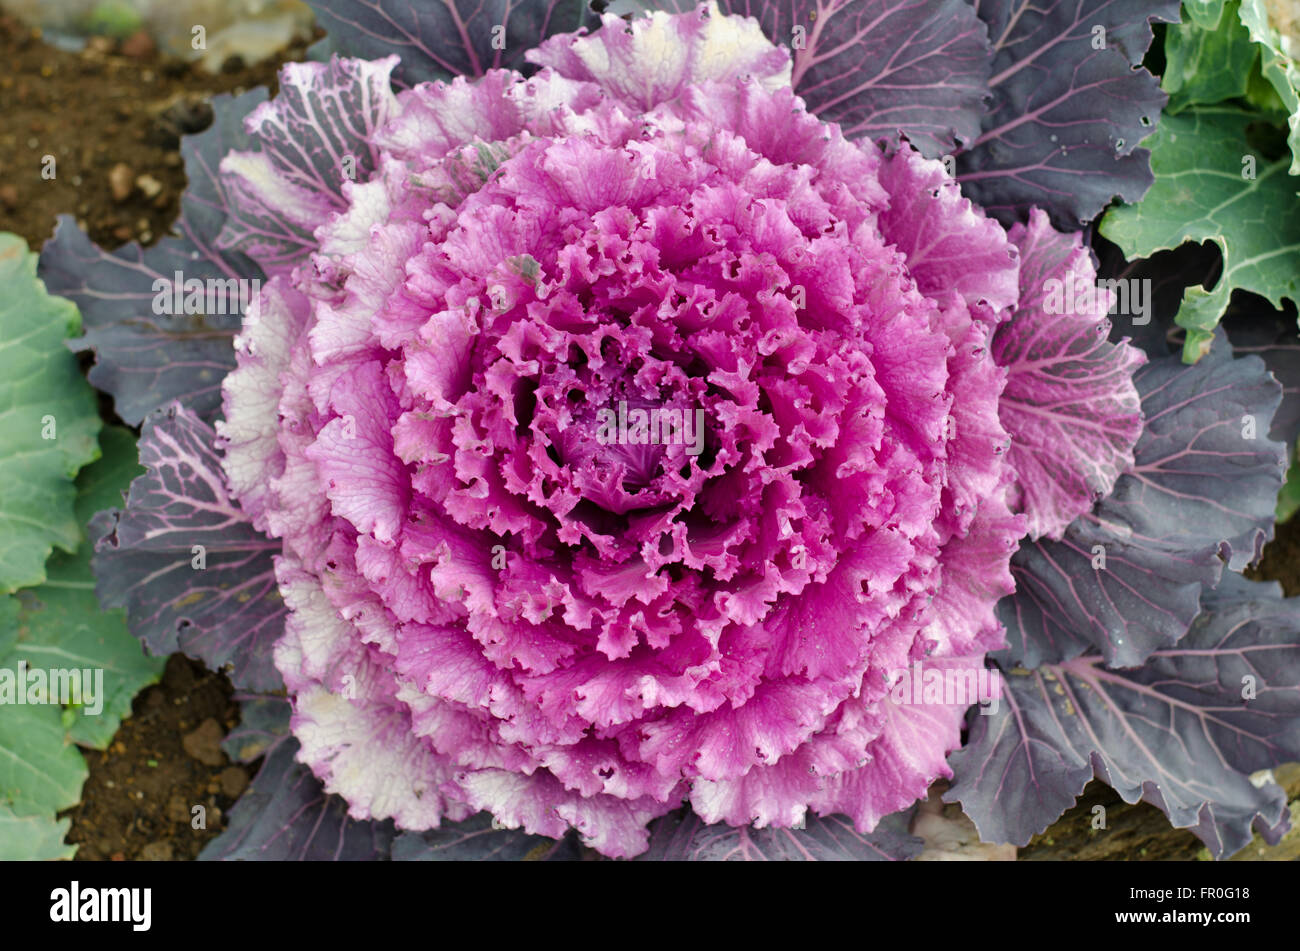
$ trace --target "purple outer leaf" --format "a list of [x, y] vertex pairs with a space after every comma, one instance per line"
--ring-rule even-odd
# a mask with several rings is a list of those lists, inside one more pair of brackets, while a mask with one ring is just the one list
[[[527, 73], [533, 71], [522, 56], [548, 36], [597, 25], [599, 21], [586, 0], [397, 0], [309, 0], [319, 23], [330, 33], [331, 49], [343, 55], [372, 60], [396, 53], [402, 60], [393, 77], [397, 84], [404, 87], [431, 80], [448, 80], [458, 75], [476, 77], [493, 68], [515, 68]], [[494, 44], [494, 27], [505, 26], [495, 35], [501, 38]]]
[[240, 724], [229, 732], [221, 744], [222, 748], [233, 761], [244, 763], [250, 763], [260, 758], [290, 732], [291, 705], [286, 698], [277, 696], [237, 694], [233, 699], [240, 703]]
[[266, 762], [246, 796], [233, 810], [231, 826], [199, 856], [203, 859], [320, 860], [381, 860], [390, 858], [401, 861], [467, 861], [574, 860], [581, 857], [574, 835], [558, 841], [513, 830], [492, 828], [492, 815], [483, 812], [459, 823], [445, 823], [437, 831], [397, 833], [391, 823], [346, 819], [346, 803], [339, 797], [325, 793], [319, 782], [301, 763], [291, 762], [298, 742], [288, 737], [291, 707], [287, 700], [278, 696], [248, 695], [235, 697], [241, 701], [241, 722], [221, 745], [231, 758], [245, 764], [266, 755]]
[[[839, 123], [847, 136], [896, 139], [901, 131], [920, 152], [933, 158], [975, 141], [979, 134], [992, 58], [987, 29], [964, 0], [718, 0], [720, 12], [754, 17], [770, 41], [792, 49], [792, 85], [813, 113], [825, 121]], [[687, 12], [698, 6], [690, 0], [652, 0], [623, 4], [633, 9]]]
[[971, 717], [969, 742], [949, 757], [956, 778], [944, 801], [960, 801], [984, 840], [1025, 844], [1069, 807], [1094, 773], [1131, 804], [1141, 798], [1160, 808], [1177, 828], [1191, 828], [1216, 858], [1235, 853], [1250, 842], [1252, 824], [1273, 844], [1290, 826], [1284, 791], [1275, 784], [1253, 785], [1247, 774], [1300, 758], [1300, 647], [1294, 636], [1300, 624], [1300, 601], [1283, 599], [1277, 584], [1250, 582], [1231, 572], [1216, 592], [1207, 592], [1205, 610], [1179, 645], [1153, 653], [1144, 667], [1110, 671], [1095, 654], [1031, 671], [1013, 670], [1007, 677], [1002, 709], [996, 715]]
[[[1020, 219], [1032, 205], [1047, 209], [1059, 230], [1072, 231], [1096, 216], [1116, 195], [1131, 203], [1139, 200], [1153, 182], [1148, 151], [1134, 147], [1153, 131], [1166, 98], [1154, 76], [1138, 66], [1153, 36], [1149, 21], [1178, 22], [1180, 0], [973, 0], [977, 14], [987, 23], [995, 56], [990, 84], [994, 102], [976, 142], [957, 159], [958, 178], [968, 196], [1005, 223]], [[1104, 29], [1105, 48], [1094, 47], [1097, 26]]]
[[[231, 151], [249, 148], [252, 141], [245, 127], [246, 118], [257, 108], [269, 100], [266, 87], [257, 87], [238, 96], [218, 95], [212, 99], [213, 124], [201, 133], [183, 137], [179, 148], [184, 159], [188, 185], [182, 197], [183, 226], [189, 233], [201, 239], [205, 247], [214, 247], [231, 210], [231, 200], [220, 177], [219, 168], [221, 159]], [[238, 252], [224, 252], [222, 257], [234, 261], [247, 261]]]
[[1135, 452], [1137, 464], [1099, 508], [1099, 514], [1125, 523], [1141, 534], [1161, 533], [1187, 550], [1220, 541], [1220, 552], [1235, 572], [1258, 560], [1273, 531], [1273, 508], [1286, 466], [1286, 447], [1267, 436], [1281, 400], [1281, 389], [1258, 356], [1234, 358], [1226, 340], [1218, 337], [1218, 354], [1205, 372], [1194, 374], [1178, 360], [1154, 360], [1135, 374], [1147, 423]]
[[573, 835], [557, 840], [525, 833], [520, 830], [492, 828], [492, 814], [484, 812], [457, 823], [446, 822], [438, 829], [419, 833], [401, 832], [393, 842], [392, 857], [394, 861], [552, 861], [575, 860], [581, 856]]
[[342, 188], [348, 181], [367, 182], [378, 163], [378, 154], [371, 142], [377, 130], [387, 122], [395, 105], [390, 78], [395, 59], [368, 62], [334, 57], [327, 63], [288, 63], [281, 69], [279, 95], [250, 112], [244, 123], [252, 150], [233, 150], [220, 159], [219, 174], [223, 186], [232, 199], [217, 245], [224, 250], [237, 250], [255, 258], [269, 275], [287, 271], [320, 247], [314, 229], [349, 207]]
[[[1147, 424], [1135, 449], [1136, 467], [1118, 480], [1114, 492], [1069, 527], [1062, 541], [1024, 542], [1012, 561], [1017, 590], [998, 604], [998, 615], [1007, 628], [1010, 647], [1003, 655], [1029, 667], [1073, 658], [1090, 647], [1100, 650], [1107, 663], [1136, 667], [1155, 649], [1177, 642], [1198, 612], [1200, 587], [1217, 584], [1223, 553], [1235, 571], [1258, 557], [1272, 530], [1273, 507], [1287, 461], [1284, 446], [1267, 438], [1269, 421], [1280, 400], [1280, 389], [1257, 356], [1234, 360], [1225, 344], [1195, 366], [1184, 366], [1175, 355], [1152, 361], [1134, 374]], [[1248, 415], [1257, 419], [1255, 438], [1245, 438], [1243, 420]], [[1098, 544], [1104, 548], [1105, 568], [1093, 568]]]
[[927, 157], [935, 157], [977, 139], [991, 67], [991, 51], [985, 27], [964, 0], [789, 0], [781, 5], [743, 0], [745, 14], [750, 8], [778, 42], [790, 42], [795, 25], [803, 25], [808, 33], [805, 47], [794, 51], [792, 85], [819, 118], [840, 124], [846, 136], [896, 139], [900, 131]]
[[[1201, 587], [1216, 584], [1223, 567], [1216, 554], [1217, 545], [1186, 551], [1161, 536], [1124, 537], [1090, 513], [1073, 522], [1060, 541], [1024, 542], [1011, 563], [1017, 591], [998, 603], [997, 615], [1007, 629], [1008, 649], [997, 655], [999, 661], [1012, 659], [1031, 667], [1076, 656], [1093, 646], [1103, 648], [1113, 663], [1136, 664], [1159, 645], [1177, 642], [1199, 610]], [[1093, 569], [1094, 558], [1104, 549], [1106, 569]]]
[[[181, 651], [215, 669], [232, 664], [231, 679], [236, 686], [256, 691], [280, 690], [283, 681], [272, 663], [271, 648], [282, 631], [285, 608], [274, 577], [273, 560], [281, 545], [260, 535], [228, 496], [211, 428], [190, 412], [175, 404], [146, 418], [139, 443], [140, 462], [148, 471], [132, 482], [125, 511], [113, 509], [99, 513], [91, 522], [91, 536], [96, 539], [93, 561], [97, 594], [104, 608], [126, 607], [129, 627], [155, 656]], [[201, 553], [207, 567], [192, 567]]]
[[909, 834], [910, 810], [885, 817], [871, 834], [864, 835], [856, 831], [851, 820], [843, 816], [823, 817], [808, 815], [805, 829], [786, 829], [739, 827], [721, 823], [706, 825], [690, 810], [678, 810], [652, 822], [649, 850], [637, 859], [644, 861], [894, 861], [914, 858], [923, 848], [922, 840]]
[[112, 395], [118, 415], [135, 426], [150, 412], [176, 399], [204, 420], [215, 419], [221, 410], [221, 381], [235, 364], [233, 337], [239, 331], [240, 314], [159, 314], [154, 312], [155, 281], [172, 282], [178, 270], [186, 281], [261, 280], [262, 270], [241, 253], [219, 251], [215, 243], [226, 217], [226, 196], [215, 171], [225, 152], [248, 144], [241, 125], [244, 116], [267, 97], [261, 87], [235, 98], [220, 95], [213, 100], [214, 123], [206, 132], [183, 139], [182, 151], [190, 184], [182, 201], [182, 214], [174, 226], [177, 237], [166, 237], [147, 250], [132, 242], [110, 253], [94, 245], [69, 216], [61, 216], [52, 239], [43, 247], [38, 272], [51, 292], [71, 298], [82, 312], [86, 335], [68, 343], [75, 351], [93, 349], [97, 359], [89, 374], [90, 383]]
[[227, 829], [207, 844], [199, 856], [199, 860], [332, 861], [365, 861], [389, 859], [394, 832], [391, 822], [356, 821], [347, 817], [347, 805], [341, 797], [326, 794], [309, 768], [293, 760], [299, 745], [295, 739], [287, 738], [269, 750], [260, 772], [231, 811]]
[[239, 315], [153, 314], [154, 281], [172, 281], [176, 272], [200, 281], [256, 278], [261, 272], [197, 253], [189, 240], [168, 238], [146, 250], [133, 243], [108, 253], [94, 245], [69, 216], [60, 216], [53, 238], [43, 248], [39, 269], [51, 290], [73, 300], [82, 311], [87, 333], [67, 344], [75, 351], [93, 350], [97, 358], [89, 373], [90, 383], [113, 396], [115, 408], [124, 421], [135, 426], [151, 411], [175, 399], [209, 421], [220, 413], [222, 379], [236, 365], [232, 339], [238, 331]]

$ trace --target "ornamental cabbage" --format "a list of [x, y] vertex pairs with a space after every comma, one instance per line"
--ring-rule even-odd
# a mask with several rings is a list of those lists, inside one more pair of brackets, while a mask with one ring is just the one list
[[[894, 692], [908, 667], [977, 672], [1007, 637], [994, 605], [1014, 589], [1009, 561], [1023, 538], [1056, 539], [1130, 468], [1142, 421], [1133, 375], [1142, 351], [1107, 339], [1106, 292], [1060, 314], [1043, 287], [1093, 286], [1094, 261], [1078, 237], [1057, 233], [1041, 211], [1008, 230], [964, 197], [944, 166], [901, 142], [850, 141], [791, 90], [791, 58], [751, 21], [704, 8], [551, 37], [527, 54], [533, 76], [506, 69], [392, 92], [394, 58], [286, 65], [280, 95], [247, 117], [253, 147], [228, 153], [219, 170], [231, 210], [217, 244], [258, 261], [268, 277], [237, 341], [238, 367], [224, 379], [220, 434], [227, 485], [256, 530], [282, 544], [274, 576], [289, 612], [273, 658], [291, 697], [299, 756], [353, 814], [423, 831], [486, 809], [500, 824], [558, 838], [573, 826], [589, 846], [616, 858], [645, 851], [648, 822], [687, 802], [705, 822], [796, 828], [812, 815], [846, 814], [861, 833], [923, 796], [958, 743], [970, 696], [909, 705]], [[325, 188], [323, 170], [350, 164], [357, 179]]]

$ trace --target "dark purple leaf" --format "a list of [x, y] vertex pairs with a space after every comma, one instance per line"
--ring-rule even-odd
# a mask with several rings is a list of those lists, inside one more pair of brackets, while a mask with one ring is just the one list
[[1272, 534], [1273, 507], [1286, 463], [1286, 447], [1269, 437], [1271, 422], [1281, 400], [1281, 389], [1258, 356], [1235, 357], [1222, 336], [1210, 365], [1185, 366], [1179, 359], [1156, 359], [1135, 374], [1147, 422], [1136, 450], [1137, 465], [1099, 509], [1100, 516], [1129, 525], [1136, 534], [1160, 534], [1190, 550], [1221, 541], [1221, 553], [1235, 572], [1258, 559]]
[[[1073, 522], [1060, 541], [1024, 542], [1011, 563], [1017, 591], [998, 603], [998, 616], [1006, 628], [1009, 647], [997, 656], [1031, 666], [1077, 656], [1091, 647], [1104, 647], [1116, 663], [1135, 664], [1159, 645], [1172, 643], [1182, 636], [1197, 613], [1202, 586], [1216, 584], [1222, 568], [1214, 545], [1186, 551], [1161, 536], [1125, 537], [1089, 514]], [[1094, 560], [1104, 556], [1104, 568], [1093, 568]]]
[[105, 608], [126, 607], [129, 627], [153, 654], [186, 653], [214, 669], [230, 664], [232, 683], [258, 692], [279, 690], [283, 683], [271, 660], [271, 648], [282, 629], [285, 609], [273, 571], [273, 559], [281, 544], [259, 534], [229, 497], [214, 446], [215, 432], [189, 411], [175, 404], [146, 418], [139, 443], [140, 462], [148, 471], [132, 483], [125, 510], [100, 512], [90, 524], [96, 551], [93, 560], [97, 594]]
[[1135, 203], [1153, 182], [1148, 152], [1135, 146], [1153, 131], [1166, 99], [1156, 78], [1139, 65], [1152, 37], [1150, 20], [1177, 22], [1180, 0], [973, 0], [978, 16], [986, 22], [995, 56], [990, 81], [994, 103], [974, 144], [957, 159], [958, 178], [968, 196], [1006, 223], [1023, 218], [1032, 205], [1048, 210], [1057, 228], [1071, 232], [1094, 217], [1116, 196]]
[[459, 823], [444, 822], [439, 829], [422, 832], [402, 832], [393, 842], [392, 857], [395, 861], [552, 861], [579, 859], [580, 852], [572, 835], [557, 841], [542, 836], [530, 835], [519, 830], [493, 828], [493, 817], [488, 813], [480, 813]]
[[900, 131], [924, 154], [933, 158], [977, 139], [990, 75], [991, 55], [986, 29], [964, 0], [822, 0], [789, 0], [781, 5], [744, 0], [742, 12], [757, 16], [776, 41], [790, 44], [795, 26], [803, 26], [808, 34], [805, 46], [794, 50], [792, 82], [796, 91], [820, 118], [840, 124], [847, 136], [896, 139]]
[[[755, 17], [768, 39], [791, 50], [793, 88], [822, 120], [839, 123], [847, 136], [896, 139], [901, 131], [922, 153], [933, 158], [973, 142], [979, 134], [992, 58], [986, 27], [964, 0], [718, 0], [720, 12]], [[635, 0], [611, 6], [611, 12], [658, 10], [687, 13], [698, 5], [690, 0]]]
[[341, 797], [326, 794], [320, 783], [307, 767], [293, 760], [299, 744], [290, 737], [275, 745], [268, 753], [261, 770], [230, 813], [228, 828], [204, 847], [199, 860], [324, 861], [368, 861], [389, 859], [394, 833], [392, 822], [360, 821], [348, 818], [346, 804]]
[[320, 23], [331, 36], [331, 49], [344, 55], [373, 60], [395, 53], [402, 59], [393, 76], [403, 86], [434, 80], [447, 80], [459, 75], [476, 77], [493, 68], [513, 68], [525, 71], [524, 53], [548, 36], [598, 24], [586, 0], [408, 0], [308, 0]]
[[1108, 670], [1096, 654], [1030, 671], [1015, 669], [1007, 674], [1002, 710], [991, 716], [971, 716], [969, 742], [949, 758], [956, 778], [944, 801], [960, 801], [984, 840], [1025, 844], [1069, 807], [1094, 773], [1130, 803], [1142, 798], [1163, 810], [1175, 827], [1192, 829], [1216, 857], [1233, 854], [1250, 842], [1252, 824], [1274, 843], [1289, 825], [1285, 791], [1271, 782], [1256, 788], [1248, 774], [1300, 758], [1300, 646], [1294, 634], [1300, 626], [1300, 601], [1282, 599], [1278, 585], [1249, 582], [1230, 572], [1216, 591], [1206, 593], [1205, 611], [1178, 645], [1156, 651], [1142, 668]]
[[223, 739], [222, 748], [233, 761], [249, 764], [262, 756], [288, 734], [291, 709], [289, 701], [284, 697], [260, 695], [244, 695], [236, 694], [233, 699], [240, 703], [240, 723]]
[[[225, 194], [215, 172], [224, 152], [248, 144], [240, 122], [267, 94], [260, 87], [236, 98], [221, 95], [213, 101], [214, 123], [206, 132], [184, 139], [182, 149], [190, 184], [182, 203], [182, 214], [174, 226], [175, 234], [146, 249], [133, 241], [110, 253], [94, 245], [69, 216], [61, 216], [53, 236], [40, 253], [39, 273], [51, 292], [71, 298], [81, 311], [86, 333], [69, 344], [75, 350], [93, 350], [97, 358], [89, 373], [90, 382], [113, 396], [118, 414], [128, 423], [136, 425], [150, 412], [176, 399], [208, 422], [221, 413], [220, 382], [236, 362], [232, 344], [242, 313], [227, 281], [249, 281], [243, 288], [250, 294], [264, 273], [242, 253], [218, 251], [215, 243], [225, 220]], [[175, 285], [178, 271], [182, 282], [198, 281], [219, 291], [210, 314], [205, 293], [199, 313], [185, 313], [183, 292], [181, 313], [160, 312], [155, 300], [175, 312], [175, 295], [161, 289]]]
[[652, 822], [649, 850], [638, 858], [645, 861], [889, 861], [910, 859], [919, 854], [923, 846], [922, 840], [909, 834], [910, 811], [887, 816], [868, 836], [857, 832], [851, 820], [844, 816], [821, 817], [809, 814], [805, 829], [786, 829], [739, 827], [721, 823], [706, 825], [690, 810], [678, 810]]
[[[1151, 257], [1128, 263], [1117, 246], [1097, 235], [1093, 242], [1100, 259], [1099, 278], [1148, 284], [1139, 292], [1153, 299], [1146, 323], [1138, 324], [1131, 315], [1113, 315], [1112, 340], [1125, 335], [1154, 358], [1174, 352], [1181, 353], [1185, 331], [1173, 321], [1182, 301], [1185, 288], [1198, 284], [1209, 289], [1216, 285], [1222, 272], [1222, 255], [1214, 242], [1187, 242], [1175, 250], [1158, 252]], [[1300, 436], [1300, 334], [1292, 309], [1278, 310], [1265, 298], [1243, 290], [1234, 294], [1221, 321], [1236, 356], [1259, 355], [1283, 387], [1283, 401], [1272, 421], [1269, 436], [1292, 446]]]
[[1227, 346], [1220, 346], [1196, 365], [1186, 366], [1174, 355], [1151, 361], [1135, 373], [1146, 424], [1135, 450], [1136, 466], [1118, 480], [1112, 494], [1071, 525], [1062, 541], [1025, 542], [1012, 560], [1018, 590], [1000, 602], [998, 614], [1008, 630], [1008, 657], [1029, 667], [1070, 659], [1090, 647], [1099, 650], [1109, 664], [1139, 665], [1152, 650], [1177, 642], [1199, 610], [1200, 586], [1214, 586], [1221, 571], [1220, 553], [1237, 569], [1257, 558], [1272, 530], [1273, 507], [1285, 464], [1285, 447], [1268, 438], [1269, 422], [1281, 395], [1258, 357], [1233, 359]]

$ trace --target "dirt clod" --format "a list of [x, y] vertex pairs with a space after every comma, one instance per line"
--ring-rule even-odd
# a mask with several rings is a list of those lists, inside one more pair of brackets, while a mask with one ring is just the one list
[[109, 188], [114, 200], [120, 204], [126, 201], [134, 191], [134, 174], [131, 168], [127, 164], [120, 162], [112, 167], [108, 174]]
[[150, 843], [144, 846], [139, 856], [142, 861], [172, 861], [174, 856], [172, 844], [164, 841]]
[[242, 794], [249, 784], [249, 776], [246, 770], [238, 766], [230, 766], [221, 772], [219, 779], [221, 793], [231, 799], [236, 799]]
[[145, 30], [141, 30], [124, 39], [119, 50], [122, 55], [135, 60], [148, 60], [153, 56], [156, 50], [155, 44], [149, 33]]
[[182, 747], [189, 756], [208, 766], [219, 766], [225, 764], [225, 757], [219, 746], [225, 734], [221, 724], [212, 718], [206, 718], [196, 729], [182, 737]]
[[172, 795], [168, 800], [166, 808], [166, 816], [169, 821], [177, 823], [188, 823], [191, 817], [190, 805], [181, 795]]
[[146, 173], [141, 175], [136, 178], [134, 184], [146, 198], [152, 199], [158, 196], [163, 190], [163, 184], [151, 175]]

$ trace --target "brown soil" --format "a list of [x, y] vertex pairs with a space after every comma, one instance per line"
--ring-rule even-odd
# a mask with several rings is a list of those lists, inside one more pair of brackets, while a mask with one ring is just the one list
[[239, 721], [239, 715], [228, 680], [177, 654], [168, 661], [162, 682], [141, 692], [134, 701], [132, 717], [125, 719], [108, 751], [83, 751], [91, 771], [79, 805], [62, 814], [73, 819], [67, 841], [78, 845], [77, 860], [193, 860], [206, 842], [224, 829], [224, 815], [247, 784], [250, 774], [245, 767], [231, 766], [215, 744]]
[[[207, 97], [219, 92], [238, 92], [260, 85], [274, 85], [276, 69], [284, 59], [303, 59], [303, 47], [290, 48], [279, 60], [247, 68], [236, 59], [227, 62], [221, 74], [210, 74], [179, 60], [148, 55], [122, 56], [121, 48], [138, 53], [138, 37], [120, 44], [94, 37], [86, 50], [77, 53], [58, 50], [41, 41], [39, 33], [0, 15], [0, 117], [0, 230], [18, 233], [36, 250], [52, 233], [56, 215], [71, 212], [99, 245], [110, 249], [133, 239], [148, 244], [163, 236], [177, 214], [186, 179], [178, 150], [180, 134], [198, 131], [212, 122]], [[42, 178], [47, 156], [54, 156], [54, 178]], [[131, 191], [119, 200], [113, 193], [114, 178]]]
[[[1078, 802], [1050, 827], [1018, 852], [1017, 858], [1022, 861], [1067, 860], [1196, 860], [1203, 848], [1201, 841], [1191, 831], [1173, 829], [1162, 812], [1145, 802], [1129, 806], [1109, 787], [1093, 779], [1079, 797]], [[1104, 818], [1104, 829], [1093, 826]], [[1093, 812], [1100, 805], [1105, 812]]]

